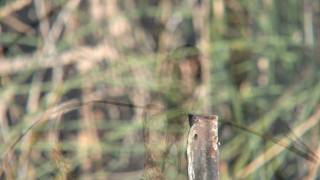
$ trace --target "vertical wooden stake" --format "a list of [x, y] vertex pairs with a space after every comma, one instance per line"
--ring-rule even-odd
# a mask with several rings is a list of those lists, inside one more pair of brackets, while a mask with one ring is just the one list
[[209, 116], [195, 115], [189, 114], [189, 122], [190, 128], [188, 138], [187, 148], [188, 168], [188, 172], [189, 180], [219, 180], [218, 162], [219, 164], [218, 137], [218, 116]]

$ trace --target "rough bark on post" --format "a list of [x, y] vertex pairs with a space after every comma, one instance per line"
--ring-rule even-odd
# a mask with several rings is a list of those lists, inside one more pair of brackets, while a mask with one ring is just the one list
[[188, 166], [188, 170], [189, 180], [218, 180], [219, 178], [218, 165], [219, 161], [218, 156], [219, 156], [218, 149], [218, 117], [213, 115], [214, 116], [209, 116], [195, 115], [189, 114], [189, 122], [190, 128], [188, 138], [187, 150]]

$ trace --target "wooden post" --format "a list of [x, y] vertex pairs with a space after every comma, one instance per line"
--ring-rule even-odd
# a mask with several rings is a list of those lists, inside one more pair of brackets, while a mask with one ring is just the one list
[[209, 116], [195, 115], [189, 114], [189, 122], [190, 128], [188, 138], [187, 148], [188, 168], [188, 172], [189, 180], [219, 180], [218, 162], [219, 164], [218, 139], [218, 116], [212, 115], [214, 116]]

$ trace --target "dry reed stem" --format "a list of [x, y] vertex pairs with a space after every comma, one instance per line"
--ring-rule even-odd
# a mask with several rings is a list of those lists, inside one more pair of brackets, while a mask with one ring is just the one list
[[172, 34], [173, 34], [168, 27], [168, 23], [170, 19], [171, 17], [172, 19], [172, 14], [173, 6], [171, 2], [167, 0], [162, 0], [164, 1], [161, 1], [159, 6], [163, 11], [160, 16], [159, 20], [161, 24], [166, 25], [164, 29], [160, 32], [159, 37], [158, 48], [159, 46], [159, 52], [164, 53], [171, 50], [170, 48], [174, 47], [171, 45], [175, 43], [172, 42]]
[[16, 31], [20, 33], [31, 34], [35, 34], [35, 32], [33, 28], [29, 25], [25, 23], [16, 17], [12, 15], [10, 15], [8, 16], [3, 19], [2, 18], [2, 22]]
[[[130, 154], [127, 153], [126, 150], [129, 147], [140, 141], [139, 136], [137, 135], [128, 134], [128, 135], [124, 137], [123, 144], [123, 148], [121, 148], [120, 153], [121, 153], [120, 157], [119, 164], [124, 164], [128, 165], [130, 161]], [[129, 92], [131, 101], [134, 104], [139, 104], [144, 105], [148, 104], [148, 100], [149, 102], [151, 97], [150, 92], [149, 92], [143, 89], [136, 89]], [[134, 67], [129, 67], [132, 72], [135, 83], [138, 84], [142, 82], [146, 82], [151, 79], [149, 78], [147, 77], [151, 77], [150, 71], [146, 69], [141, 68], [137, 69]], [[145, 109], [139, 109], [135, 108], [132, 120], [137, 122], [140, 124], [144, 123], [143, 122], [144, 117], [145, 113]]]
[[44, 52], [49, 53], [49, 54], [55, 52], [55, 46], [58, 39], [61, 35], [64, 25], [70, 20], [72, 13], [78, 6], [81, 1], [82, 0], [71, 0], [67, 2], [64, 7], [58, 15], [56, 20], [53, 24], [52, 27], [49, 32], [47, 37], [44, 41]]
[[[81, 118], [81, 122], [84, 126], [84, 127], [80, 132], [78, 138], [78, 149], [79, 157], [84, 157], [81, 164], [84, 175], [85, 176], [90, 174], [90, 170], [94, 167], [94, 162], [102, 158], [103, 157], [101, 144], [98, 133], [97, 126], [96, 127], [97, 121], [95, 117], [94, 119], [94, 114], [92, 111], [92, 104], [83, 107], [81, 111], [83, 118]], [[92, 93], [93, 85], [91, 82], [87, 82], [82, 88], [83, 92], [83, 101], [85, 102], [89, 101], [91, 97], [90, 96]]]
[[200, 97], [203, 104], [202, 103], [202, 108], [206, 115], [207, 114], [211, 114], [210, 111], [210, 97], [210, 83], [210, 68], [211, 64], [210, 53], [210, 37], [209, 33], [210, 27], [210, 14], [211, 8], [209, 0], [204, 0], [200, 2], [202, 3], [195, 2], [194, 1], [192, 15], [195, 31], [199, 33], [199, 39], [197, 42], [197, 47], [199, 48], [200, 52], [200, 56], [201, 62], [200, 60], [202, 71], [202, 84], [199, 89], [198, 93], [199, 99]]
[[[14, 90], [12, 89], [8, 89], [4, 94], [0, 102], [0, 128], [1, 138], [2, 138], [0, 142], [4, 144], [8, 143], [10, 138], [9, 136], [9, 132], [10, 130], [7, 117], [6, 112], [9, 107], [8, 105], [10, 104], [14, 97]], [[0, 168], [0, 178], [3, 172], [7, 174], [8, 175], [8, 179], [13, 179], [14, 175], [13, 177], [13, 163], [9, 163], [9, 161], [7, 162], [3, 162], [5, 163], [3, 167], [4, 168]], [[10, 153], [8, 159], [10, 159], [11, 161], [12, 157]]]
[[[310, 163], [309, 167], [309, 171], [307, 175], [304, 179], [307, 180], [312, 180], [316, 179], [318, 170], [319, 170], [320, 161], [315, 162], [317, 163]], [[318, 155], [320, 155], [320, 146], [319, 146], [315, 153]]]
[[1, 20], [12, 13], [16, 11], [18, 11], [28, 5], [33, 1], [31, 0], [17, 0], [7, 5], [0, 9], [0, 20]]
[[[20, 159], [16, 161], [18, 162], [18, 167], [19, 171], [17, 171], [17, 177], [20, 177], [20, 179], [23, 177], [27, 177], [30, 179], [35, 178], [33, 177], [28, 176], [28, 172], [30, 172], [30, 169], [34, 169], [29, 161], [32, 150], [32, 146], [36, 143], [35, 139], [36, 133], [30, 132], [27, 136], [22, 142], [21, 149], [21, 154], [19, 158]], [[35, 74], [34, 78], [33, 78], [27, 102], [27, 108], [28, 114], [30, 114], [34, 113], [38, 110], [39, 106], [39, 102], [41, 91], [42, 85], [41, 81], [44, 75], [43, 71], [40, 72]], [[27, 122], [27, 127], [29, 124], [31, 122]]]
[[[275, 144], [269, 148], [256, 158], [250, 163], [245, 167], [243, 169], [236, 173], [236, 177], [241, 178], [241, 179], [245, 178], [254, 172], [260, 167], [285, 150], [285, 147]], [[308, 130], [316, 125], [320, 119], [320, 107], [318, 107], [318, 110], [307, 120], [303, 123], [299, 125], [293, 130], [298, 137], [303, 135]], [[284, 144], [289, 145], [293, 142], [290, 139], [285, 136], [279, 140], [279, 144]], [[318, 163], [318, 158], [317, 161]]]
[[[49, 108], [42, 114], [41, 114], [37, 117], [35, 119], [28, 128], [19, 135], [12, 141], [7, 143], [8, 144], [3, 147], [7, 147], [6, 148], [1, 156], [1, 161], [0, 176], [5, 170], [5, 174], [7, 171], [7, 175], [14, 177], [13, 171], [11, 174], [11, 170], [7, 168], [9, 162], [11, 162], [10, 159], [11, 155], [15, 148], [18, 143], [36, 126], [40, 123], [47, 121], [51, 116], [51, 118], [61, 113], [63, 113], [79, 108], [80, 103], [74, 100], [70, 100], [58, 106], [55, 106], [51, 108]], [[21, 152], [23, 153], [22, 154], [20, 158], [20, 162], [27, 163], [28, 161], [24, 162], [26, 158], [26, 154], [30, 154], [31, 149], [32, 149], [30, 145], [34, 143], [35, 138], [28, 136], [30, 137], [27, 144], [29, 147], [25, 149], [27, 149], [26, 153]], [[18, 176], [20, 178], [29, 176], [25, 173], [23, 177], [21, 173], [22, 169], [18, 169], [20, 170]], [[26, 164], [21, 168], [26, 167], [27, 164]], [[29, 174], [31, 173], [29, 172], [24, 172]]]
[[56, 55], [49, 56], [47, 55], [42, 55], [36, 54], [32, 56], [25, 56], [13, 58], [0, 58], [0, 76], [17, 73], [32, 69], [41, 68], [51, 68], [57, 66], [63, 66], [71, 64], [84, 63], [87, 61], [91, 61], [92, 63], [107, 59], [114, 59], [119, 56], [117, 52], [108, 42], [104, 42], [99, 45], [95, 47], [88, 47], [84, 46], [80, 47], [76, 47], [72, 50]]
[[54, 178], [57, 180], [67, 180], [68, 173], [70, 172], [71, 167], [71, 163], [65, 158], [64, 157], [60, 150], [59, 146], [56, 146], [51, 152], [51, 158], [55, 163], [56, 166], [59, 171], [58, 175]]
[[41, 20], [39, 26], [39, 30], [43, 40], [48, 36], [50, 26], [48, 18], [46, 15], [47, 14], [48, 14], [50, 7], [50, 2], [48, 1], [38, 0], [34, 0], [35, 11], [38, 18], [39, 19]]
[[29, 133], [30, 129], [31, 130], [41, 122], [46, 120], [51, 117], [52, 118], [60, 114], [61, 113], [65, 113], [75, 109], [79, 108], [81, 104], [80, 103], [79, 101], [73, 99], [55, 106], [49, 108], [44, 112], [36, 117], [27, 117], [30, 119], [34, 119], [31, 124], [26, 130], [22, 132], [22, 134], [18, 135], [18, 137], [12, 139], [16, 139], [15, 140], [10, 142], [13, 142], [4, 146], [7, 147], [2, 155], [2, 160], [5, 161], [7, 157], [8, 153], [12, 152], [17, 144], [21, 141], [21, 139], [25, 137], [25, 135]]
[[9, 172], [10, 173], [9, 169], [7, 169], [7, 164], [4, 164], [9, 161], [9, 157], [12, 152], [15, 148], [16, 145], [35, 127], [39, 125], [39, 123], [43, 123], [51, 120], [55, 120], [55, 116], [61, 117], [61, 115], [70, 111], [81, 108], [82, 107], [92, 103], [96, 103], [120, 105], [130, 107], [140, 108], [147, 109], [153, 109], [153, 107], [144, 106], [140, 106], [129, 104], [110, 101], [107, 101], [95, 100], [96, 98], [101, 99], [98, 94], [97, 96], [93, 96], [88, 99], [88, 102], [85, 102], [81, 103], [80, 101], [73, 99], [56, 106], [49, 108], [44, 112], [35, 116], [38, 116], [34, 118], [28, 116], [28, 119], [34, 119], [31, 124], [31, 125], [12, 141], [14, 143], [11, 143], [4, 146], [7, 147], [2, 155], [2, 159], [1, 162], [2, 162], [0, 170], [0, 175], [2, 174], [4, 170]]

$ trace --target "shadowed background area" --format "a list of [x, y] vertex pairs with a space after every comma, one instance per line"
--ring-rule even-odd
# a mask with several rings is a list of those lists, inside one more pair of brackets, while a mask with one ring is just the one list
[[[159, 1], [150, 0], [0, 0], [0, 179], [142, 179], [187, 179], [186, 145], [188, 126], [187, 112], [206, 115], [214, 114], [219, 116], [220, 179], [320, 179], [319, 163], [310, 161], [300, 153], [294, 153], [275, 143], [279, 141], [286, 146], [293, 146], [305, 152], [320, 153], [319, 139], [320, 101], [320, 2], [309, 0], [165, 0]], [[273, 141], [258, 136], [278, 138]], [[252, 133], [239, 126], [244, 126], [251, 129]]]

